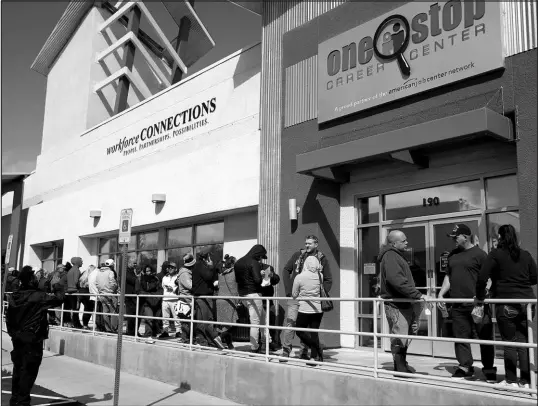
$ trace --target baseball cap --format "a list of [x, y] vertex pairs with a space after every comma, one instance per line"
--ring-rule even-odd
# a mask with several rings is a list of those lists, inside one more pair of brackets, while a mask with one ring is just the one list
[[194, 257], [191, 253], [188, 253], [183, 256], [184, 266], [193, 266], [196, 262], [195, 258]]
[[447, 234], [448, 237], [454, 238], [458, 236], [458, 235], [462, 235], [471, 236], [472, 234], [471, 230], [470, 229], [467, 225], [463, 224], [456, 224], [453, 229], [451, 233]]
[[115, 266], [115, 263], [113, 259], [109, 259], [105, 261], [105, 266], [111, 267], [109, 266]]

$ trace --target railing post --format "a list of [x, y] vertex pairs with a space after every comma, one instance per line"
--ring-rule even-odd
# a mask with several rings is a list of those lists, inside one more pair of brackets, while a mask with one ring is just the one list
[[378, 378], [378, 338], [377, 333], [378, 323], [377, 316], [378, 312], [377, 309], [378, 303], [377, 298], [374, 298], [373, 307], [373, 318], [374, 348], [373, 346], [374, 354], [374, 378]]
[[64, 301], [62, 303], [61, 307], [60, 324], [60, 330], [64, 329], [63, 328], [64, 311], [64, 304], [65, 298]]
[[195, 307], [195, 303], [194, 296], [191, 296], [191, 306], [190, 325], [189, 342], [189, 346], [190, 350], [192, 350], [193, 344], [193, 335], [194, 325], [193, 323], [194, 319]]
[[96, 311], [97, 313], [98, 301], [99, 298], [96, 294], [95, 298], [93, 314], [93, 321], [92, 332], [94, 337], [95, 335], [97, 321], [96, 323], [97, 318]]
[[[531, 365], [534, 365], [536, 369], [535, 361], [534, 348], [530, 347], [532, 348], [528, 348], [529, 354], [529, 359], [530, 381], [530, 389], [536, 389], [536, 375], [533, 369], [530, 368]], [[527, 321], [528, 337], [527, 342], [530, 344], [534, 342], [533, 336], [532, 323], [532, 304], [528, 302], [527, 307]]]
[[[265, 350], [266, 362], [269, 362], [269, 346], [270, 342], [269, 325], [270, 318], [269, 317], [269, 298], [267, 298], [266, 301], [265, 323], [265, 340], [266, 346]], [[263, 310], [263, 306], [262, 304], [262, 308]]]
[[139, 297], [137, 294], [136, 298], [136, 302], [135, 321], [135, 342], [138, 342], [138, 338], [139, 320]]

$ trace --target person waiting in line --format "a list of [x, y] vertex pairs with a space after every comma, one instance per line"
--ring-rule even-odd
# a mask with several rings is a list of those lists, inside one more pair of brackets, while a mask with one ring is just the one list
[[[535, 261], [529, 252], [519, 247], [516, 231], [512, 225], [502, 225], [498, 232], [498, 243], [497, 248], [493, 249], [482, 264], [476, 287], [476, 296], [478, 303], [482, 304], [485, 297], [486, 285], [490, 277], [492, 281], [491, 292], [494, 299], [514, 299], [516, 303], [496, 305], [496, 317], [499, 330], [503, 341], [528, 342], [527, 305], [517, 303], [518, 299], [536, 299], [533, 288], [537, 283], [537, 269]], [[529, 348], [523, 348], [504, 346], [504, 353], [505, 379], [501, 384], [509, 386], [529, 388], [530, 378]], [[518, 359], [520, 370], [520, 380], [517, 379], [517, 369]], [[535, 305], [533, 305], [531, 319], [534, 319]]]
[[[295, 277], [292, 289], [292, 296], [294, 300], [301, 299], [311, 299], [320, 298], [323, 278], [321, 271], [321, 265], [316, 257], [311, 256], [305, 259], [301, 273]], [[320, 300], [300, 300], [296, 323], [296, 327], [303, 328], [319, 329], [323, 317], [323, 313]], [[323, 351], [320, 345], [318, 332], [311, 332], [297, 331], [297, 335], [302, 341], [311, 351], [311, 358], [319, 362], [323, 362]]]
[[[64, 292], [68, 291], [67, 290], [67, 270], [71, 268], [71, 264], [67, 261], [66, 265], [58, 264], [55, 271], [51, 274], [50, 285], [52, 287], [57, 283], [61, 283], [64, 288]], [[61, 306], [57, 311], [50, 313], [50, 321], [52, 325], [59, 325], [62, 318]], [[64, 309], [66, 308], [65, 301], [67, 300], [65, 295], [64, 297]], [[63, 325], [67, 326], [66, 320], [64, 318]]]
[[[252, 352], [265, 352], [266, 348], [265, 328], [260, 329], [259, 324], [265, 324], [266, 319], [261, 297], [263, 277], [261, 273], [262, 268], [259, 262], [263, 259], [267, 259], [267, 251], [263, 245], [255, 244], [247, 254], [236, 262], [234, 267], [238, 290], [239, 295], [247, 300], [242, 301], [246, 306], [248, 310], [250, 319], [250, 325], [256, 325], [250, 328], [250, 340]], [[260, 331], [261, 333], [261, 344], [260, 341]]]
[[[213, 296], [218, 280], [217, 270], [211, 258], [209, 253], [207, 254], [198, 254], [198, 258], [192, 269], [192, 294], [195, 298], [194, 319], [202, 321], [215, 321], [214, 314], [214, 299], [202, 298], [199, 296]], [[198, 342], [212, 344], [219, 349], [226, 349], [213, 324], [199, 323], [194, 323], [194, 333]]]
[[71, 260], [72, 267], [67, 271], [67, 290], [66, 303], [69, 305], [64, 308], [69, 311], [64, 313], [64, 322], [66, 322], [75, 328], [80, 329], [82, 328], [78, 315], [79, 303], [79, 298], [77, 294], [79, 290], [80, 268], [83, 264], [83, 260], [79, 257], [73, 257]]
[[96, 313], [93, 321], [95, 325], [95, 330], [99, 332], [104, 332], [105, 330], [104, 324], [103, 315], [97, 313], [102, 313], [102, 304], [98, 297], [99, 291], [97, 287], [97, 276], [99, 273], [99, 268], [91, 264], [88, 277], [88, 290], [91, 295], [89, 298], [92, 303], [93, 301], [93, 308]]
[[[239, 296], [235, 275], [234, 266], [236, 261], [235, 257], [225, 254], [223, 262], [219, 270], [218, 281], [219, 290], [218, 291], [218, 296]], [[239, 304], [239, 299], [216, 299], [217, 315], [217, 321], [227, 323], [236, 323], [238, 320], [238, 313], [237, 308]], [[220, 330], [220, 334], [222, 341], [229, 349], [234, 350], [232, 335], [235, 330], [234, 326], [221, 325]]]
[[[286, 293], [286, 297], [291, 297], [293, 282], [296, 276], [302, 271], [305, 260], [310, 256], [315, 256], [322, 266], [323, 282], [324, 288], [328, 294], [332, 286], [332, 275], [329, 263], [325, 255], [318, 249], [319, 241], [315, 235], [308, 235], [305, 239], [305, 247], [294, 253], [284, 267], [283, 274], [289, 277], [284, 278]], [[294, 300], [288, 300], [287, 305], [285, 327], [294, 327], [296, 322], [299, 307], [299, 303]], [[282, 344], [283, 348], [282, 357], [289, 358], [292, 350], [292, 342], [295, 336], [295, 330], [284, 330]], [[309, 360], [308, 350], [305, 345], [301, 342], [300, 358]]]
[[[275, 273], [273, 266], [267, 264], [260, 260], [261, 274], [263, 278], [261, 286], [261, 295], [263, 298], [274, 297], [275, 292], [274, 288], [280, 281], [280, 276]], [[280, 326], [284, 323], [281, 323], [277, 320], [275, 304], [273, 300], [269, 300], [269, 309], [267, 309], [267, 303], [264, 299], [262, 303], [265, 312], [269, 312], [269, 326]], [[270, 329], [270, 335], [271, 341], [269, 345], [271, 351], [276, 351], [279, 349], [277, 343], [279, 343], [280, 330]]]
[[62, 304], [65, 292], [63, 283], [57, 283], [52, 286], [53, 294], [36, 289], [38, 284], [31, 266], [24, 266], [19, 275], [20, 289], [10, 295], [8, 308], [6, 312], [6, 327], [13, 344], [13, 349], [11, 357], [13, 363], [12, 382], [10, 405], [30, 405], [31, 399], [30, 393], [37, 377], [43, 356], [43, 341], [48, 338], [49, 327], [47, 321], [47, 311]]
[[[474, 299], [476, 292], [476, 287], [481, 267], [487, 255], [482, 249], [472, 243], [472, 233], [469, 227], [464, 224], [456, 224], [448, 236], [455, 241], [456, 247], [448, 257], [448, 266], [438, 298], [442, 300], [448, 291], [452, 299]], [[488, 305], [484, 306], [484, 318], [482, 323], [476, 324], [473, 319], [472, 312], [474, 307], [473, 303], [454, 303], [452, 307], [452, 321], [454, 338], [471, 339], [476, 331], [480, 340], [493, 340], [493, 326], [491, 318], [491, 311]], [[473, 359], [470, 343], [455, 343], [455, 354], [459, 364], [451, 378], [458, 379], [471, 378], [474, 374]], [[480, 345], [481, 359], [483, 366], [482, 370], [487, 381], [492, 383], [496, 382], [496, 369], [494, 365], [495, 351], [492, 345]]]
[[[90, 300], [90, 296], [88, 294], [90, 293], [89, 284], [89, 277], [92, 272], [95, 272], [95, 265], [90, 265], [90, 266], [82, 270], [80, 275], [78, 284], [79, 288], [79, 293], [84, 294], [78, 298], [83, 307], [82, 324], [82, 329], [89, 330], [88, 324], [94, 310], [94, 301]], [[78, 322], [80, 323], [79, 315], [75, 313], [75, 317], [79, 318]]]
[[[381, 284], [380, 289], [380, 296], [384, 299], [411, 299], [424, 301], [430, 299], [428, 295], [423, 295], [416, 287], [410, 267], [403, 254], [406, 249], [408, 242], [404, 233], [398, 230], [394, 230], [389, 233], [385, 246], [383, 246], [379, 255]], [[408, 302], [384, 302], [385, 312], [391, 334], [408, 335], [417, 335], [419, 319], [423, 309], [423, 302], [412, 303]], [[391, 338], [391, 351], [394, 362], [394, 370], [398, 372], [411, 373], [415, 372], [407, 365], [407, 351], [412, 339]]]
[[[178, 299], [176, 282], [178, 275], [177, 265], [173, 262], [169, 262], [167, 270], [168, 270], [167, 275], [163, 277], [162, 284], [164, 298], [162, 300], [162, 318], [168, 318], [163, 320], [163, 330], [159, 337], [160, 338], [168, 338], [172, 332], [181, 343], [182, 330], [181, 332], [181, 324], [175, 310]], [[172, 324], [169, 319], [174, 319]]]
[[[153, 296], [163, 295], [163, 290], [162, 285], [158, 278], [154, 269], [150, 265], [146, 265], [142, 274], [136, 283], [135, 291], [140, 297], [141, 312], [143, 316], [150, 317], [162, 317], [162, 298]], [[159, 328], [159, 320], [151, 319], [144, 319], [145, 330], [144, 337], [156, 337], [160, 335], [162, 331]]]
[[98, 299], [104, 314], [102, 317], [104, 329], [106, 332], [113, 333], [117, 333], [118, 329], [118, 298], [110, 295], [117, 294], [118, 288], [118, 284], [115, 276], [114, 267], [114, 260], [109, 259], [100, 267], [96, 277], [96, 286], [99, 294]]
[[[192, 270], [196, 262], [195, 257], [189, 253], [183, 256], [183, 265], [178, 273], [178, 278], [175, 280], [178, 287], [179, 300], [183, 302], [183, 307], [184, 311], [178, 315], [180, 319], [184, 320], [186, 319], [190, 319], [190, 312], [192, 312], [191, 299], [185, 296], [192, 296]], [[181, 322], [182, 336], [183, 342], [190, 342], [190, 335], [191, 327], [189, 322]]]
[[[133, 296], [125, 296], [125, 314], [128, 316], [134, 316], [132, 317], [126, 317], [127, 322], [127, 326], [126, 335], [135, 336], [136, 322], [135, 318], [137, 311], [137, 298]], [[136, 264], [127, 267], [126, 277], [125, 294], [130, 295], [136, 294], [136, 284], [138, 279], [135, 272]]]

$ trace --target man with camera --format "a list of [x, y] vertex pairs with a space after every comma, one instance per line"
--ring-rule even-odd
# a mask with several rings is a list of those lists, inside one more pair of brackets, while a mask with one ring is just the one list
[[47, 311], [62, 304], [65, 292], [63, 284], [58, 282], [52, 286], [53, 294], [36, 289], [38, 284], [32, 267], [26, 265], [19, 274], [20, 288], [9, 297], [9, 306], [6, 313], [6, 324], [8, 333], [12, 339], [13, 349], [11, 356], [13, 364], [12, 387], [12, 396], [9, 405], [30, 405], [30, 393], [38, 374], [43, 355], [43, 341], [48, 338], [49, 329], [47, 319]]

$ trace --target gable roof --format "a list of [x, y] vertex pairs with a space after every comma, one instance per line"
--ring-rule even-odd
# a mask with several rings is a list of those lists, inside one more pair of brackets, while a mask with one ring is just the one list
[[64, 48], [86, 15], [93, 6], [95, 2], [94, 0], [86, 0], [84, 1], [70, 1], [67, 6], [63, 14], [51, 33], [34, 61], [31, 66], [31, 69], [43, 75], [47, 76], [52, 66], [61, 52]]

